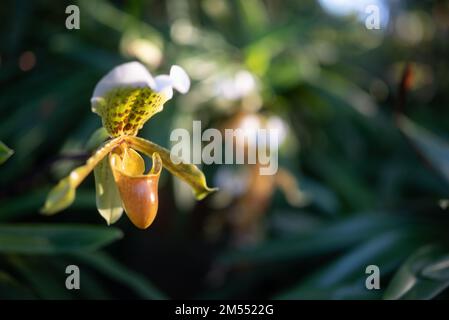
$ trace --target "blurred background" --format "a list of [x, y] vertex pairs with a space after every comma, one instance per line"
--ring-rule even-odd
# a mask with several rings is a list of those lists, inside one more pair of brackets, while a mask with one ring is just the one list
[[[0, 140], [15, 152], [0, 168], [0, 299], [147, 299], [170, 298], [208, 299], [253, 298], [280, 299], [443, 299], [449, 297], [449, 188], [449, 69], [449, 1], [250, 0], [80, 1], [1, 1], [0, 10]], [[90, 111], [90, 98], [97, 81], [114, 66], [133, 59], [144, 63], [153, 74], [167, 73], [172, 64], [180, 64], [192, 78], [192, 88], [186, 96], [177, 95], [143, 127], [139, 135], [169, 148], [172, 128], [192, 128], [192, 120], [201, 120], [204, 128], [277, 128], [282, 134], [278, 173], [274, 176], [259, 176], [258, 165], [202, 165], [210, 186], [220, 187], [220, 191], [200, 202], [193, 201], [190, 189], [164, 171], [159, 186], [159, 213], [153, 225], [145, 231], [136, 229], [125, 216], [109, 228], [96, 210], [93, 174], [79, 187], [74, 205], [55, 216], [45, 217], [38, 213], [50, 188], [73, 168], [83, 163], [90, 154], [86, 144], [93, 132], [101, 126], [101, 119]], [[65, 289], [65, 267], [71, 263], [81, 267], [81, 290]], [[80, 29], [66, 30], [66, 6], [76, 4], [80, 10]], [[380, 290], [367, 290], [365, 286], [368, 265], [378, 265], [380, 272]], [[367, 5], [375, 5], [380, 14], [380, 29], [367, 29]]]

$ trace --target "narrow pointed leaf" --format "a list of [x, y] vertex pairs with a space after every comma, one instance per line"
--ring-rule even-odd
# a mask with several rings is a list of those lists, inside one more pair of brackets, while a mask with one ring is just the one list
[[7, 253], [36, 254], [52, 254], [95, 250], [112, 242], [122, 237], [121, 231], [117, 229], [109, 227], [88, 226], [78, 225], [55, 225], [35, 224], [33, 225], [0, 225], [0, 253]]
[[400, 300], [432, 299], [449, 286], [449, 253], [436, 246], [428, 246], [420, 249], [408, 259], [406, 261], [395, 275], [388, 286], [384, 295], [384, 299], [391, 300], [402, 299]]
[[399, 126], [402, 132], [403, 132], [430, 163], [433, 167], [441, 173], [448, 182], [449, 180], [449, 143], [425, 129], [420, 127], [407, 118], [403, 116], [399, 118]]
[[165, 299], [167, 298], [165, 294], [159, 290], [143, 276], [133, 271], [128, 269], [123, 265], [113, 259], [108, 255], [102, 252], [89, 253], [87, 252], [74, 253], [74, 257], [78, 258], [84, 263], [96, 269], [101, 273], [122, 284], [130, 288], [140, 296], [145, 299]]
[[0, 141], [0, 164], [4, 163], [9, 157], [11, 157], [14, 152], [14, 151], [7, 147], [4, 143]]

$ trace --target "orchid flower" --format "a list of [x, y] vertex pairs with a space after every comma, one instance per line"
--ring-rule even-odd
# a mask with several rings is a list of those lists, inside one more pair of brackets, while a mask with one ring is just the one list
[[[154, 143], [136, 136], [138, 132], [147, 120], [163, 109], [164, 103], [172, 98], [174, 89], [183, 94], [188, 92], [191, 80], [182, 68], [175, 65], [171, 67], [169, 75], [160, 75], [153, 77], [143, 65], [137, 62], [129, 62], [116, 67], [103, 77], [95, 87], [91, 101], [92, 111], [101, 117], [103, 126], [110, 139], [103, 143], [87, 161], [85, 165], [76, 168], [50, 191], [42, 211], [46, 215], [54, 214], [68, 207], [74, 201], [76, 189], [91, 171], [94, 171], [96, 190], [96, 199], [97, 209], [108, 225], [117, 222], [124, 210], [133, 224], [142, 229], [146, 228], [154, 221], [158, 208], [158, 180], [163, 167], [190, 185], [198, 201], [215, 190], [207, 186], [205, 176], [196, 166], [172, 161], [168, 150]], [[152, 168], [146, 174], [144, 161], [140, 153], [152, 158]]]

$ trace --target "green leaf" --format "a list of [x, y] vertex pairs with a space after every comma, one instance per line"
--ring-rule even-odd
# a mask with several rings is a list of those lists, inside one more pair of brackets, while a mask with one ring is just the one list
[[81, 272], [81, 286], [80, 290], [67, 290], [65, 283], [67, 275], [65, 271], [68, 266], [78, 262], [70, 255], [43, 256], [35, 255], [22, 255], [10, 254], [5, 257], [5, 260], [15, 272], [19, 274], [25, 285], [40, 299], [59, 299], [95, 299], [99, 300], [110, 299], [111, 297], [103, 287], [104, 283], [100, 280], [96, 271], [89, 268], [84, 268], [84, 266], [80, 266]]
[[105, 274], [115, 280], [132, 289], [140, 296], [145, 299], [166, 299], [166, 296], [150, 283], [148, 282], [146, 278], [128, 269], [104, 253], [98, 252], [94, 253], [77, 253], [75, 256], [85, 263]]
[[421, 299], [432, 299], [449, 286], [449, 253], [441, 248], [436, 246], [427, 246], [421, 248], [408, 259], [405, 262], [396, 274], [390, 283], [385, 293], [383, 298], [389, 300], [402, 299], [400, 300], [410, 299], [414, 300]]
[[[373, 264], [379, 266], [383, 276], [384, 275], [399, 265], [416, 246], [417, 241], [416, 236], [422, 234], [414, 228], [396, 231], [395, 230], [377, 235], [368, 241], [363, 243], [325, 267], [320, 269], [304, 279], [297, 285], [284, 292], [277, 296], [277, 298], [284, 299], [313, 299], [321, 291], [328, 299], [343, 299], [351, 296], [351, 292], [346, 292], [345, 288], [348, 284], [352, 284], [350, 288], [356, 289], [362, 293], [365, 291], [363, 296], [367, 298], [373, 298], [377, 292], [366, 290], [365, 284], [366, 274], [363, 272], [368, 265]], [[353, 294], [354, 297], [358, 295]]]
[[121, 33], [125, 30], [129, 30], [130, 26], [136, 27], [134, 28], [140, 31], [139, 33], [144, 35], [159, 47], [163, 47], [163, 38], [157, 29], [132, 15], [118, 9], [112, 4], [106, 1], [80, 1], [81, 11], [85, 10], [86, 13], [99, 22]]
[[246, 248], [229, 250], [219, 257], [219, 261], [226, 265], [245, 263], [264, 263], [317, 256], [340, 250], [350, 246], [356, 245], [377, 235], [381, 232], [386, 232], [390, 230], [396, 230], [404, 225], [404, 220], [396, 216], [377, 213], [362, 213], [358, 215], [317, 229], [312, 229], [307, 233], [270, 241]]
[[36, 298], [30, 289], [25, 287], [9, 274], [1, 270], [0, 271], [0, 300], [15, 299], [26, 299], [28, 300]]
[[367, 290], [363, 281], [361, 282], [345, 282], [327, 287], [325, 289], [314, 286], [302, 286], [300, 291], [296, 291], [286, 292], [274, 299], [289, 300], [374, 300], [380, 299], [379, 294], [379, 290]]
[[115, 223], [122, 215], [123, 211], [121, 197], [114, 179], [112, 171], [110, 166], [108, 157], [105, 157], [94, 169], [96, 196], [96, 202], [97, 208], [100, 214], [106, 221], [108, 225]]
[[[48, 191], [49, 190], [43, 189], [17, 196], [1, 202], [0, 222], [7, 221], [11, 219], [23, 218], [28, 215], [35, 215], [41, 206], [47, 195]], [[73, 203], [72, 208], [79, 210], [92, 210], [96, 208], [95, 202], [91, 200], [95, 198], [95, 191], [88, 189], [79, 189], [76, 194], [76, 198]]]
[[130, 137], [124, 137], [131, 147], [151, 157], [155, 151], [160, 155], [164, 167], [173, 174], [188, 184], [193, 188], [195, 196], [199, 201], [211, 193], [218, 190], [217, 188], [210, 188], [207, 186], [206, 179], [203, 173], [197, 166], [190, 164], [185, 164], [181, 162], [179, 164], [175, 164], [171, 159], [170, 151], [156, 144], [141, 138], [128, 136]]
[[0, 142], [0, 164], [4, 163], [7, 159], [13, 155], [14, 151], [9, 148], [1, 141]]
[[449, 145], [447, 142], [425, 129], [420, 127], [404, 116], [400, 116], [398, 122], [399, 127], [406, 137], [410, 139], [413, 144], [423, 155], [430, 163], [433, 167], [441, 173], [448, 182], [449, 180]]
[[39, 299], [69, 299], [73, 298], [74, 291], [69, 291], [65, 286], [65, 278], [66, 274], [64, 272], [65, 266], [61, 266], [59, 269], [55, 268], [53, 260], [47, 257], [44, 259], [40, 259], [35, 256], [30, 256], [8, 255], [7, 260], [11, 266], [21, 277], [30, 289], [37, 295]]
[[240, 0], [238, 3], [240, 10], [239, 11], [242, 16], [241, 22], [245, 24], [245, 31], [250, 32], [253, 34], [259, 34], [264, 31], [268, 25], [269, 20], [265, 5], [261, 1], [257, 0]]
[[92, 251], [100, 248], [122, 237], [121, 231], [115, 228], [78, 225], [47, 225], [43, 224], [25, 225], [16, 224], [14, 225], [0, 225], [0, 253], [7, 253], [38, 254], [55, 254], [82, 251]]

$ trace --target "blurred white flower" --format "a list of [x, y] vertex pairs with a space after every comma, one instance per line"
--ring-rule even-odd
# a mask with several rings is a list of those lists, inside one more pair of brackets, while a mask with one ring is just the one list
[[[276, 141], [279, 146], [284, 142], [287, 136], [288, 129], [288, 125], [284, 120], [277, 116], [261, 117], [256, 114], [247, 114], [241, 118], [238, 124], [238, 128], [242, 129], [246, 140], [241, 140], [246, 142], [252, 146], [265, 147], [268, 142], [265, 138], [261, 140], [261, 136], [259, 133], [260, 129], [264, 129], [268, 130], [268, 135], [275, 135], [274, 137]], [[238, 143], [242, 142], [239, 139], [237, 142]]]
[[217, 78], [215, 85], [215, 89], [216, 95], [220, 96], [226, 99], [233, 100], [237, 100], [242, 98], [257, 90], [257, 86], [256, 81], [253, 75], [249, 72], [245, 70], [240, 70], [232, 76], [227, 75]]
[[268, 130], [273, 130], [276, 132], [279, 145], [281, 145], [285, 140], [287, 136], [288, 128], [288, 126], [284, 120], [277, 116], [272, 116], [268, 118], [266, 126]]

